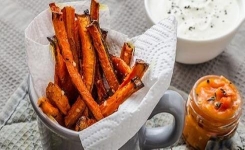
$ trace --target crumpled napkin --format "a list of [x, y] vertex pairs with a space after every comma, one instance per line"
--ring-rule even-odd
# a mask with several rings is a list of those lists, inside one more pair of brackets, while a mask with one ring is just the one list
[[[118, 149], [130, 139], [140, 128], [145, 122], [161, 97], [170, 85], [175, 60], [176, 50], [176, 32], [177, 22], [172, 16], [170, 18], [163, 20], [149, 29], [143, 34], [138, 36], [131, 41], [135, 47], [134, 60], [138, 58], [145, 60], [150, 65], [142, 80], [145, 86], [126, 100], [118, 109], [118, 111], [94, 124], [88, 128], [78, 133], [84, 149]], [[27, 61], [33, 85], [38, 97], [45, 96], [45, 90], [48, 83], [49, 82], [54, 80], [54, 57], [50, 49], [49, 43], [46, 38], [55, 34], [52, 26], [51, 13], [49, 10], [45, 10], [32, 21], [25, 31], [25, 38]], [[124, 34], [109, 29], [109, 13], [108, 8], [103, 4], [100, 11], [100, 24], [102, 28], [106, 28], [109, 32], [107, 39], [110, 53], [117, 55], [119, 55], [123, 42], [130, 41]], [[74, 2], [60, 5], [71, 5], [75, 7], [77, 13], [80, 13], [89, 8], [91, 2], [83, 1], [78, 2]]]

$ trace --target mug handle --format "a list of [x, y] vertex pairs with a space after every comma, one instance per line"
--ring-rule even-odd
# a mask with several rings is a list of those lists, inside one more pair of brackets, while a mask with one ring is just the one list
[[184, 125], [185, 107], [185, 102], [180, 94], [176, 92], [171, 90], [167, 90], [161, 98], [160, 100], [152, 112], [149, 118], [149, 119], [153, 117], [155, 115], [159, 113], [165, 112], [173, 115], [174, 118], [173, 123], [162, 127], [151, 128], [147, 128], [144, 124], [142, 127], [139, 131], [138, 134], [140, 150], [141, 149], [145, 150], [150, 149], [162, 148], [167, 147], [173, 145], [180, 137], [181, 136]]

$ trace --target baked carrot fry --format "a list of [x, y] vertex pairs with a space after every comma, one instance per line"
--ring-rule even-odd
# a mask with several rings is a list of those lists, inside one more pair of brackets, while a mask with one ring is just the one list
[[126, 85], [129, 81], [130, 83], [130, 80], [136, 76], [140, 78], [141, 79], [147, 69], [148, 69], [149, 65], [150, 64], [148, 64], [142, 60], [141, 59], [137, 59], [132, 69], [131, 68], [131, 72], [126, 76], [121, 84], [120, 83], [119, 89]]
[[86, 85], [87, 89], [91, 92], [92, 92], [92, 90], [94, 82], [95, 71], [96, 63], [96, 56], [95, 52], [90, 35], [87, 30], [86, 25], [87, 27], [90, 23], [90, 19], [89, 15], [85, 14], [81, 15], [77, 15], [79, 30], [80, 37], [82, 45], [82, 70], [83, 80]]
[[[67, 72], [66, 70], [65, 61], [64, 63], [63, 58], [61, 54], [60, 49], [57, 42], [58, 42], [55, 36], [51, 38], [50, 37], [46, 38], [49, 40], [51, 46], [53, 47], [55, 56], [55, 84], [60, 85], [61, 82], [65, 80], [66, 72]], [[57, 78], [59, 79], [56, 79]]]
[[78, 27], [79, 22], [76, 18], [75, 23], [75, 39], [76, 49], [78, 56], [79, 70], [79, 71], [82, 76], [82, 68], [81, 70], [82, 66], [82, 60], [81, 45], [79, 33], [79, 25]]
[[59, 124], [63, 125], [63, 119], [62, 115], [56, 107], [54, 107], [46, 97], [40, 97], [42, 98], [38, 99], [38, 105], [47, 116], [52, 116]]
[[96, 122], [96, 120], [88, 118], [84, 116], [83, 116], [80, 118], [79, 119], [76, 124], [75, 129], [75, 131], [80, 131], [88, 127]]
[[53, 12], [52, 15], [52, 19], [55, 32], [56, 35], [61, 49], [63, 58], [65, 61], [67, 69], [73, 83], [77, 89], [80, 94], [80, 95], [93, 114], [96, 119], [99, 120], [103, 118], [103, 116], [100, 110], [98, 105], [93, 98], [91, 94], [87, 88], [80, 75], [76, 67], [75, 68], [76, 64], [74, 64], [72, 53], [70, 49], [70, 46], [68, 41], [66, 31], [65, 33], [65, 28], [64, 23], [62, 18], [62, 14], [57, 13]]
[[63, 14], [63, 17], [64, 21], [67, 34], [68, 39], [70, 46], [71, 51], [72, 51], [74, 61], [76, 64], [76, 66], [79, 70], [78, 56], [76, 47], [75, 38], [75, 10], [74, 8], [70, 6], [67, 6], [65, 7], [61, 10]]
[[109, 85], [109, 86], [113, 91], [114, 92], [118, 89], [119, 83], [118, 81], [112, 65], [109, 55], [107, 45], [105, 45], [105, 44], [99, 29], [96, 27], [98, 27], [94, 21], [87, 27], [87, 28], [93, 40], [94, 45], [97, 52], [99, 58], [100, 64], [104, 73], [106, 79]]
[[129, 65], [130, 65], [130, 64], [132, 57], [134, 49], [133, 45], [129, 43], [125, 42], [121, 50], [120, 58], [125, 61], [126, 64]]
[[55, 105], [62, 113], [62, 114], [66, 115], [69, 109], [70, 109], [70, 105], [69, 104], [68, 99], [64, 93], [59, 86], [51, 82], [50, 81], [46, 89], [46, 95], [48, 99], [49, 99], [51, 103]]
[[120, 74], [124, 77], [128, 74], [129, 74], [131, 70], [129, 66], [120, 58], [116, 56], [111, 55], [110, 54], [111, 58], [114, 68], [118, 71], [116, 72]]
[[72, 106], [71, 109], [70, 109], [65, 117], [65, 126], [69, 128], [73, 126], [82, 115], [86, 107], [86, 105], [81, 97], [79, 96], [75, 102]]
[[67, 34], [69, 40], [70, 37], [73, 41], [75, 36], [74, 34], [76, 33], [74, 33], [75, 27], [75, 9], [73, 7], [69, 6], [66, 6], [61, 10], [63, 14], [63, 17], [64, 21]]
[[50, 43], [51, 48], [55, 56], [55, 68], [54, 79], [54, 83], [58, 85], [60, 84], [59, 73], [58, 74], [59, 70], [57, 69], [60, 67], [56, 67], [59, 65], [57, 65], [59, 60], [57, 60], [58, 56], [57, 58], [57, 51], [58, 51], [56, 47], [56, 44], [54, 39], [56, 38], [53, 37], [47, 37], [47, 38]]
[[95, 81], [95, 86], [97, 90], [98, 100], [98, 102], [102, 102], [104, 100], [108, 97], [107, 91], [104, 85], [102, 77], [100, 70], [100, 67], [98, 62], [96, 66]]
[[144, 85], [138, 77], [135, 77], [131, 79], [131, 81], [126, 84], [126, 85], [119, 89], [109, 98], [101, 105], [100, 106], [101, 111], [104, 116], [105, 117], [110, 115], [117, 110], [120, 104], [121, 104], [129, 97], [135, 92], [144, 87]]
[[100, 5], [98, 1], [97, 3], [97, 0], [91, 0], [90, 9], [91, 20], [95, 20], [99, 21], [99, 9]]

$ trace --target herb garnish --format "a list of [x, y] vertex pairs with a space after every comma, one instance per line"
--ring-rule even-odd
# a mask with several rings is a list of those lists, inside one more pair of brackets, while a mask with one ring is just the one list
[[218, 102], [215, 103], [215, 108], [218, 109], [221, 107], [222, 103]]
[[227, 15], [227, 10], [224, 11], [225, 15]]
[[227, 94], [225, 90], [221, 88], [222, 89], [220, 89], [223, 95], [226, 96]]
[[195, 29], [195, 27], [190, 26], [189, 29], [191, 31]]
[[207, 81], [208, 85], [210, 82], [209, 78]]
[[215, 98], [217, 97], [213, 96], [206, 101], [215, 101], [217, 99]]

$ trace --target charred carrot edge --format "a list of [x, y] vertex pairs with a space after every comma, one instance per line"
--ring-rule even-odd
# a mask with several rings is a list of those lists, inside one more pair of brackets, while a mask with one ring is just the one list
[[75, 40], [75, 10], [74, 8], [70, 6], [67, 6], [65, 7], [61, 10], [63, 14], [63, 17], [66, 31], [68, 39], [70, 45], [70, 49], [71, 49], [74, 61], [76, 63], [76, 67], [79, 69], [78, 55], [77, 52]]
[[120, 58], [116, 56], [110, 55], [114, 68], [118, 71], [116, 72], [120, 74], [124, 77], [128, 74], [129, 74], [131, 70], [129, 66]]
[[62, 115], [59, 111], [58, 108], [57, 108], [51, 104], [49, 100], [45, 97], [41, 97], [38, 101], [38, 104], [41, 109], [42, 109], [43, 113], [44, 113], [48, 116], [52, 116], [59, 124], [63, 125], [63, 119]]
[[148, 64], [144, 61], [140, 59], [137, 59], [133, 67], [130, 72], [124, 79], [122, 83], [120, 84], [119, 89], [126, 85], [129, 81], [130, 82], [131, 79], [136, 76], [140, 78], [140, 80], [148, 68], [149, 66], [149, 64]]
[[94, 45], [97, 52], [99, 58], [100, 64], [104, 73], [106, 79], [108, 83], [110, 88], [114, 91], [115, 91], [118, 89], [119, 83], [118, 81], [112, 65], [109, 55], [107, 46], [104, 42], [101, 34], [99, 29], [96, 27], [98, 27], [94, 21], [87, 27], [87, 28], [93, 40]]
[[125, 61], [126, 64], [129, 65], [130, 65], [130, 64], [132, 57], [134, 49], [134, 46], [133, 48], [132, 44], [125, 42], [121, 50], [120, 58]]
[[47, 98], [52, 102], [50, 103], [54, 104], [65, 116], [70, 108], [70, 105], [68, 99], [64, 93], [59, 86], [51, 82], [50, 81], [46, 89], [46, 94]]
[[100, 5], [98, 1], [97, 3], [97, 0], [91, 0], [90, 9], [91, 20], [95, 20], [99, 21], [99, 9]]
[[71, 52], [70, 47], [65, 30], [64, 22], [62, 18], [62, 14], [52, 12], [52, 19], [55, 32], [56, 35], [61, 49], [63, 58], [65, 61], [67, 69], [73, 83], [79, 92], [81, 96], [93, 114], [96, 119], [99, 120], [103, 118], [103, 116], [100, 110], [98, 105], [94, 100], [91, 94], [88, 90], [79, 73], [76, 67], [74, 66], [77, 64], [74, 64], [73, 57]]
[[117, 110], [120, 104], [121, 104], [129, 97], [135, 92], [144, 87], [144, 85], [138, 77], [135, 77], [131, 79], [131, 81], [126, 84], [126, 85], [119, 89], [108, 99], [101, 105], [100, 104], [100, 108], [102, 112], [102, 113], [105, 117], [110, 115]]
[[76, 122], [82, 115], [86, 107], [86, 105], [81, 97], [79, 96], [75, 102], [72, 106], [71, 109], [70, 109], [65, 117], [64, 122], [65, 120], [65, 126], [69, 128], [73, 126]]
[[81, 15], [77, 15], [77, 18], [79, 22], [78, 24], [79, 28], [79, 32], [82, 45], [82, 68], [83, 80], [87, 87], [90, 92], [92, 92], [92, 88], [93, 88], [95, 72], [96, 62], [96, 56], [95, 52], [90, 35], [87, 30], [86, 26], [90, 24], [90, 19], [89, 15], [85, 14]]

